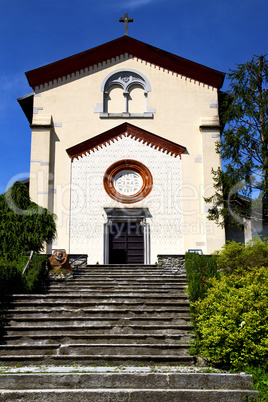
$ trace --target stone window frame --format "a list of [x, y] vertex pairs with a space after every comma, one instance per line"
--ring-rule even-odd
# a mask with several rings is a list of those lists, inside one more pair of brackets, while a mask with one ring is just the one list
[[[149, 109], [149, 92], [151, 92], [151, 86], [149, 81], [145, 75], [138, 71], [134, 69], [123, 68], [114, 71], [108, 74], [103, 81], [101, 85], [101, 91], [103, 94], [103, 103], [97, 104], [94, 110], [95, 113], [99, 113], [100, 118], [153, 118], [156, 109]], [[144, 91], [145, 100], [144, 105], [144, 113], [129, 113], [129, 99], [130, 89], [135, 85], [142, 87]], [[109, 91], [112, 86], [118, 86], [122, 88], [123, 94], [125, 100], [124, 105], [124, 111], [117, 113], [109, 113], [108, 108], [108, 99]]]

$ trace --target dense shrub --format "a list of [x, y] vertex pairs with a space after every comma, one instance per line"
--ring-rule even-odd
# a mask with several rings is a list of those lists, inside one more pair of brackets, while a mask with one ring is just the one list
[[25, 292], [34, 292], [43, 291], [45, 286], [46, 280], [46, 262], [47, 258], [46, 255], [34, 255], [24, 275], [22, 275], [23, 269], [27, 262], [28, 258], [27, 256], [23, 256], [14, 261], [7, 261], [4, 259], [0, 259], [0, 296], [8, 293]]
[[188, 291], [189, 300], [192, 302], [204, 297], [206, 294], [208, 289], [211, 285], [208, 279], [212, 277], [218, 277], [217, 264], [217, 256], [212, 256], [200, 255], [196, 253], [186, 253], [185, 260], [186, 271], [187, 275]]
[[24, 291], [29, 292], [42, 292], [45, 290], [47, 279], [47, 255], [34, 255], [23, 277], [23, 281]]
[[219, 364], [235, 368], [239, 368], [245, 365], [263, 366], [267, 365], [268, 345], [268, 268], [262, 267], [261, 268], [237, 269], [235, 273], [231, 274], [223, 274], [220, 280], [213, 278], [209, 280], [210, 289], [204, 299], [191, 304], [194, 312], [196, 330], [198, 337], [198, 347], [200, 355], [215, 364]]
[[42, 250], [44, 243], [51, 241], [54, 237], [56, 232], [55, 215], [46, 209], [39, 206], [30, 200], [29, 193], [27, 187], [20, 182], [16, 182], [5, 193], [0, 195], [0, 255], [4, 258], [10, 261], [16, 260], [17, 256], [26, 251], [31, 250], [38, 252]]
[[245, 372], [253, 375], [255, 388], [260, 392], [260, 401], [268, 401], [268, 304], [268, 243], [267, 239], [256, 238], [245, 245], [241, 243], [229, 242], [220, 251], [215, 253], [210, 264], [205, 264], [211, 257], [201, 257], [196, 254], [186, 255], [186, 266], [189, 298], [191, 302], [192, 317], [197, 337], [191, 351], [193, 355], [197, 354], [208, 360], [210, 364]]
[[16, 263], [8, 262], [5, 260], [1, 259], [0, 262], [0, 296], [2, 296], [6, 293], [9, 293], [19, 291], [22, 287], [22, 278], [21, 273], [18, 269]]
[[265, 238], [261, 240], [259, 237], [257, 237], [247, 243], [246, 245], [242, 243], [238, 243], [234, 241], [228, 242], [222, 247], [222, 250], [215, 253], [218, 257], [217, 261], [218, 269], [224, 272], [233, 272], [238, 268], [257, 267], [268, 266], [268, 239]]
[[46, 262], [48, 258], [44, 255], [34, 255], [24, 275], [22, 275], [23, 269], [27, 262], [28, 258], [27, 256], [21, 257], [15, 261], [8, 261], [5, 259], [0, 259], [0, 334], [1, 336], [3, 326], [5, 322], [5, 318], [6, 302], [5, 295], [14, 293], [25, 292], [29, 293], [34, 292], [42, 292], [46, 289], [47, 273]]

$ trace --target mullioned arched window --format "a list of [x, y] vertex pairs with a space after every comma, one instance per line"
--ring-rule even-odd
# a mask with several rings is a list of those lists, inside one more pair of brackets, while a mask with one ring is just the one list
[[151, 91], [151, 86], [147, 78], [142, 74], [135, 70], [129, 69], [121, 69], [109, 74], [104, 80], [101, 86], [101, 90], [103, 93], [103, 103], [97, 105], [94, 111], [100, 114], [100, 117], [147, 117], [152, 118], [155, 111], [154, 109], [149, 109], [148, 98]]

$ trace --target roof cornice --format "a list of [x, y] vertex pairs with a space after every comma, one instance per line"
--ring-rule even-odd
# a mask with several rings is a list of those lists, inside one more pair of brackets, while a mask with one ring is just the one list
[[26, 76], [30, 86], [34, 89], [39, 86], [69, 75], [74, 74], [92, 66], [102, 63], [125, 54], [135, 57], [162, 68], [187, 77], [197, 81], [219, 89], [222, 87], [225, 75], [221, 72], [191, 61], [178, 56], [137, 40], [128, 36], [124, 36], [88, 50], [63, 59], [36, 69], [26, 72]]
[[143, 143], [147, 143], [147, 146], [158, 148], [159, 151], [164, 152], [170, 153], [170, 155], [175, 157], [179, 156], [186, 151], [186, 148], [171, 141], [165, 139], [152, 133], [137, 127], [129, 123], [124, 123], [120, 125], [115, 127], [92, 138], [74, 146], [67, 149], [66, 151], [73, 161], [74, 157], [75, 158], [81, 157], [92, 152], [96, 150], [100, 147], [104, 146], [108, 143], [109, 144], [118, 138], [122, 138], [124, 136], [130, 137]]

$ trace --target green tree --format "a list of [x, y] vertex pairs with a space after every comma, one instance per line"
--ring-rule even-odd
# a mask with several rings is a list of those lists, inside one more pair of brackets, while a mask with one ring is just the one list
[[229, 91], [223, 95], [220, 111], [222, 124], [226, 128], [222, 131], [221, 140], [217, 145], [217, 152], [221, 154], [223, 167], [213, 171], [215, 194], [204, 200], [209, 203], [213, 203], [213, 207], [209, 211], [209, 218], [224, 226], [226, 223], [237, 224], [238, 219], [234, 215], [241, 217], [250, 218], [267, 222], [268, 200], [268, 92], [267, 84], [268, 80], [268, 61], [266, 56], [254, 56], [250, 62], [238, 65], [236, 70], [230, 70], [228, 77], [230, 81]]
[[42, 250], [45, 242], [49, 242], [54, 238], [56, 231], [55, 215], [46, 209], [39, 206], [30, 200], [29, 193], [27, 187], [20, 182], [15, 182], [5, 193], [0, 195], [0, 256], [5, 259], [12, 260], [17, 258], [23, 252], [32, 250], [38, 252]]

